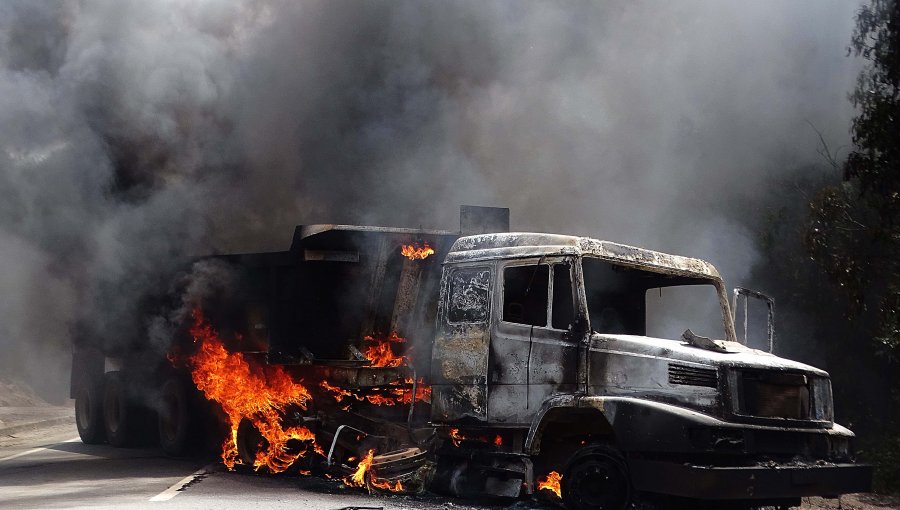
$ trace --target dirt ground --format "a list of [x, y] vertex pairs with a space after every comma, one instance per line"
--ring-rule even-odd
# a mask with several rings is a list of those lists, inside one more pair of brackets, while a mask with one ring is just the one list
[[25, 407], [32, 406], [45, 406], [49, 404], [35, 394], [31, 388], [24, 384], [8, 377], [0, 376], [0, 407], [5, 406]]
[[871, 510], [900, 509], [900, 498], [870, 493], [844, 495], [839, 499], [825, 499], [816, 497], [803, 499], [803, 503], [800, 509], [805, 510], [837, 509], [846, 510]]

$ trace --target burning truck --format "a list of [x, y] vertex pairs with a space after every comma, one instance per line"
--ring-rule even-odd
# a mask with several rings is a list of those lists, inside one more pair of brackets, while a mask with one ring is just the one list
[[[289, 251], [215, 256], [195, 262], [223, 266], [237, 283], [192, 305], [165, 356], [149, 348], [105, 349], [87, 341], [74, 346], [72, 388], [79, 434], [85, 443], [107, 442], [117, 447], [156, 440], [168, 454], [179, 455], [210, 437], [220, 442], [222, 462], [230, 469], [242, 465], [256, 470], [342, 478], [347, 485], [407, 493], [429, 490], [464, 497], [521, 497], [539, 492], [557, 495], [571, 509], [623, 509], [642, 497], [660, 496], [743, 505], [795, 505], [803, 495], [831, 495], [869, 490], [872, 468], [852, 461], [851, 431], [834, 422], [830, 379], [826, 371], [772, 355], [772, 323], [769, 315], [768, 349], [752, 349], [747, 343], [747, 299], [766, 297], [743, 289], [734, 294], [744, 298], [744, 343], [738, 342], [732, 304], [719, 272], [708, 262], [584, 237], [508, 232], [508, 209], [462, 207], [460, 232], [338, 225], [297, 226]], [[651, 297], [682, 288], [707, 290], [720, 330], [711, 339], [688, 330], [669, 339], [648, 337], [648, 326], [658, 314]]]

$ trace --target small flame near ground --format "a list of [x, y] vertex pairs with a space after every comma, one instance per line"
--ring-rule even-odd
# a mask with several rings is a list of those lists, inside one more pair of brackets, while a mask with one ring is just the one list
[[463, 441], [476, 441], [484, 443], [492, 442], [496, 446], [503, 446], [503, 441], [502, 436], [498, 434], [491, 441], [488, 436], [482, 435], [472, 437], [462, 434], [458, 428], [451, 428], [449, 432], [449, 436], [454, 447], [459, 447]]
[[[256, 364], [247, 360], [242, 353], [230, 353], [216, 332], [198, 307], [192, 310], [193, 324], [189, 330], [198, 349], [187, 361], [195, 385], [203, 392], [207, 399], [218, 402], [228, 417], [230, 428], [229, 437], [223, 442], [222, 461], [230, 469], [242, 462], [238, 454], [237, 441], [238, 427], [243, 419], [249, 419], [268, 443], [258, 453], [252, 467], [257, 470], [265, 466], [270, 472], [278, 473], [286, 470], [298, 459], [311, 450], [324, 455], [321, 449], [315, 442], [315, 436], [308, 428], [301, 426], [282, 427], [281, 416], [287, 406], [295, 405], [305, 410], [312, 397], [306, 387], [294, 381], [282, 367]], [[294, 440], [304, 443], [305, 449], [288, 448], [287, 442]]]
[[405, 489], [399, 480], [393, 483], [387, 480], [380, 480], [374, 476], [371, 470], [374, 460], [375, 449], [370, 449], [358, 464], [354, 473], [343, 478], [342, 480], [347, 486], [354, 487], [367, 487], [367, 481], [369, 486], [378, 489], [394, 492], [401, 492]]
[[401, 254], [411, 260], [421, 260], [426, 258], [435, 253], [434, 249], [426, 241], [420, 245], [416, 243], [412, 245], [402, 245], [401, 250]]
[[555, 471], [551, 471], [543, 478], [538, 480], [537, 490], [548, 490], [553, 492], [557, 498], [561, 498], [561, 485], [562, 475]]
[[367, 471], [370, 469], [374, 458], [374, 450], [370, 449], [358, 464], [356, 470], [353, 474], [343, 478], [343, 481], [346, 485], [356, 487], [366, 487], [365, 479]]

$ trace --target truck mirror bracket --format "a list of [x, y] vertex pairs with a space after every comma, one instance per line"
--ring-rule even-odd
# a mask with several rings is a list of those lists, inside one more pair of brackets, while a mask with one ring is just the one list
[[749, 299], [756, 299], [765, 302], [767, 307], [767, 333], [768, 353], [774, 353], [774, 298], [760, 292], [740, 287], [735, 287], [733, 293], [732, 309], [734, 310], [734, 320], [737, 321], [737, 316], [736, 312], [739, 298], [743, 296], [743, 342], [746, 346], [748, 339], [748, 317]]

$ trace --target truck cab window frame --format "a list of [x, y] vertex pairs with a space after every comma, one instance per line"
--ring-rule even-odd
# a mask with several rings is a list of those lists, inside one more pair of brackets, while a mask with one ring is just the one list
[[[572, 260], [549, 260], [543, 259], [539, 262], [532, 262], [509, 264], [502, 268], [502, 284], [500, 305], [502, 312], [500, 319], [504, 323], [563, 331], [567, 331], [575, 321], [577, 305], [573, 287]], [[530, 282], [531, 286], [528, 297], [524, 296]]]
[[538, 263], [515, 264], [503, 267], [501, 302], [502, 311], [501, 320], [506, 323], [524, 326], [547, 327], [549, 322], [550, 286], [550, 266], [542, 261]]

